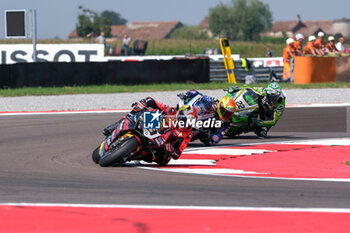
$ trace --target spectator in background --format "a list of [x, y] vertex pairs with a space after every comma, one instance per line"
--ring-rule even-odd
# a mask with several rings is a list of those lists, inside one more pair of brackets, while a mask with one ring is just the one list
[[345, 53], [346, 51], [345, 44], [344, 46], [345, 42], [345, 38], [343, 36], [339, 38], [338, 41], [339, 41], [336, 45], [336, 47], [339, 53]]
[[295, 55], [297, 56], [301, 56], [303, 54], [302, 51], [302, 43], [304, 39], [304, 36], [300, 33], [298, 33], [297, 35], [296, 33], [294, 45], [295, 49]]
[[293, 45], [294, 41], [295, 42], [292, 38], [288, 38], [286, 41], [287, 44], [283, 52], [283, 62], [284, 66], [283, 75], [283, 81], [292, 81], [293, 64], [293, 60], [295, 55], [295, 49]]
[[96, 42], [100, 44], [106, 45], [106, 41], [104, 32], [100, 32], [100, 35], [96, 38]]
[[324, 50], [325, 44], [323, 39], [325, 35], [323, 32], [319, 32], [318, 34], [318, 38], [316, 39], [314, 44], [315, 50], [317, 55], [319, 55], [323, 56], [324, 54]]
[[267, 50], [266, 57], [274, 57], [274, 54], [272, 50], [268, 47], [267, 46]]
[[125, 50], [125, 56], [128, 56], [129, 44], [131, 39], [130, 38], [127, 34], [125, 34], [122, 41], [122, 47], [121, 45], [122, 50]]
[[86, 36], [90, 41], [90, 43], [94, 43], [95, 39], [95, 37], [94, 39], [95, 35], [94, 32], [91, 32], [86, 35]]
[[104, 46], [107, 50], [108, 51], [110, 47], [106, 42], [105, 34], [103, 31], [99, 33], [101, 34], [96, 38], [96, 42], [100, 44], [103, 44]]
[[315, 50], [314, 43], [316, 39], [317, 38], [313, 35], [312, 35], [308, 37], [308, 42], [307, 42], [305, 47], [304, 50], [304, 55], [312, 55], [316, 56], [317, 55]]
[[329, 36], [328, 38], [328, 42], [325, 46], [325, 51], [328, 53], [334, 53], [338, 52], [337, 47], [336, 49], [334, 38], [333, 36]]

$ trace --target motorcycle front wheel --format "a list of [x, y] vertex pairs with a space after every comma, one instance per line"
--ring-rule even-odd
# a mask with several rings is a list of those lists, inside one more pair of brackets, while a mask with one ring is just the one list
[[99, 150], [100, 150], [100, 146], [99, 146], [93, 151], [92, 156], [92, 158], [95, 163], [98, 164], [100, 159]]
[[139, 145], [138, 141], [135, 137], [131, 137], [131, 138], [125, 141], [121, 144], [116, 147], [113, 151], [109, 151], [103, 156], [99, 159], [99, 163], [101, 167], [104, 167], [109, 166], [116, 163], [123, 163], [127, 160], [129, 155], [134, 151], [136, 150]]

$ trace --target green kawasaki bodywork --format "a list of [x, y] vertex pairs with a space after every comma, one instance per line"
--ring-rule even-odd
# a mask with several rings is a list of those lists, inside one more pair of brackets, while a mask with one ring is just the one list
[[[251, 87], [247, 88], [238, 88], [238, 87], [227, 91], [229, 93], [225, 96], [231, 98], [235, 101], [236, 107], [236, 111], [232, 118], [232, 125], [226, 135], [231, 137], [242, 133], [246, 133], [250, 131], [253, 131], [256, 126], [252, 126], [251, 119], [254, 118], [258, 118], [259, 109], [258, 100], [258, 95], [265, 95], [262, 88], [255, 88]], [[274, 119], [265, 121], [261, 121], [260, 127], [265, 127], [269, 128], [275, 125], [282, 115], [285, 107], [285, 98], [282, 98], [282, 102], [277, 104], [275, 114]]]

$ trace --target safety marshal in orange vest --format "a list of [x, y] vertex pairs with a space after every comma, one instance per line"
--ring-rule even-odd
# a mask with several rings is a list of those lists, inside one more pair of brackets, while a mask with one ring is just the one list
[[294, 45], [295, 49], [295, 55], [297, 56], [301, 56], [303, 55], [302, 50], [302, 43], [304, 39], [304, 36], [300, 33], [298, 33], [297, 35], [296, 33]]
[[283, 75], [283, 81], [291, 81], [292, 79], [293, 65], [293, 61], [295, 54], [295, 48], [293, 45], [294, 41], [295, 42], [292, 38], [288, 38], [286, 41], [286, 45], [283, 52], [283, 62], [284, 66]]
[[319, 32], [317, 35], [318, 37], [315, 41], [314, 45], [315, 49], [317, 55], [319, 55], [323, 56], [325, 51], [325, 43], [323, 37], [324, 39], [325, 34], [323, 32]]
[[306, 45], [304, 49], [304, 55], [315, 55], [313, 56], [317, 55], [315, 50], [314, 43], [316, 39], [317, 38], [313, 35], [311, 35], [310, 37], [309, 35], [308, 42], [307, 41]]

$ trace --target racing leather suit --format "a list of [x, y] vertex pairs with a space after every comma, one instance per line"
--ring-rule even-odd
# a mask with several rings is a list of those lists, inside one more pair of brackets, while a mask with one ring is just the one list
[[[192, 137], [192, 129], [180, 128], [182, 129], [176, 128], [169, 128], [164, 131], [160, 137], [153, 139], [159, 147], [164, 147], [166, 151], [163, 159], [168, 162], [170, 161], [170, 156], [174, 159], [178, 159], [182, 153], [185, 148], [186, 148]], [[133, 110], [132, 108], [131, 112], [121, 118], [121, 119], [126, 118], [132, 116], [135, 112], [133, 111], [138, 111], [145, 108], [150, 108], [158, 110], [163, 111], [168, 115], [166, 116], [171, 116], [175, 117], [176, 111], [174, 108], [170, 107], [163, 103], [156, 100], [151, 97], [146, 97], [148, 98], [143, 99], [136, 103], [132, 104]], [[103, 134], [106, 136], [110, 135], [118, 125], [119, 121], [105, 128]]]
[[[276, 107], [276, 103], [272, 103], [264, 94], [263, 96], [264, 90], [264, 88], [245, 88], [250, 90], [257, 95], [257, 102], [259, 106], [259, 110], [258, 117], [254, 118], [251, 119], [251, 123], [255, 126], [255, 130], [254, 132], [260, 137], [266, 137], [269, 130], [272, 126], [274, 126], [282, 115], [284, 110], [284, 106], [280, 105]], [[241, 90], [243, 89], [237, 86], [236, 87], [232, 87], [229, 89], [229, 93], [232, 94]], [[284, 98], [283, 95], [282, 98]]]
[[[223, 137], [228, 130], [229, 130], [231, 123], [231, 122], [220, 119], [218, 114], [217, 113], [217, 106], [219, 102], [219, 100], [215, 98], [205, 95], [201, 93], [196, 90], [190, 90], [183, 94], [183, 93], [179, 94], [178, 96], [187, 103], [189, 101], [196, 96], [198, 96], [198, 99], [196, 100], [199, 104], [199, 109], [197, 109], [198, 116], [198, 120], [201, 120], [211, 118], [216, 118], [214, 119], [219, 120], [223, 123], [221, 128], [211, 128], [209, 131], [209, 135], [206, 136], [210, 139], [210, 142], [204, 140], [207, 140], [205, 139], [199, 139], [206, 144], [207, 143], [216, 143], [220, 142]], [[198, 106], [194, 107], [198, 108]]]

